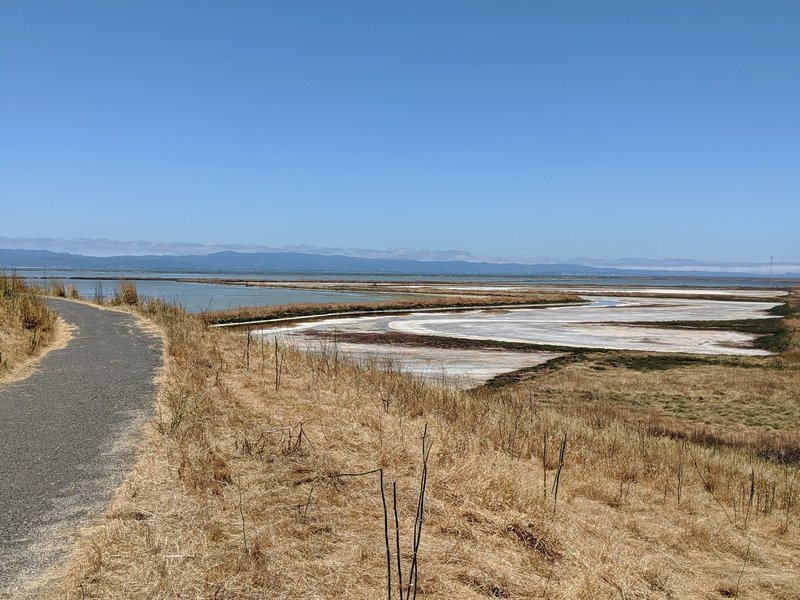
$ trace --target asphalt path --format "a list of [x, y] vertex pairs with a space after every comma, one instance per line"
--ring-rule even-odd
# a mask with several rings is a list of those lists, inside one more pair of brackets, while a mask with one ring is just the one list
[[154, 377], [161, 364], [161, 341], [140, 328], [132, 315], [53, 298], [49, 302], [74, 329], [72, 338], [66, 347], [48, 353], [31, 376], [22, 381], [0, 385], [0, 597], [8, 597], [24, 590], [27, 581], [62, 556], [78, 525], [89, 516], [100, 511], [132, 464], [135, 436], [152, 412], [155, 389]]

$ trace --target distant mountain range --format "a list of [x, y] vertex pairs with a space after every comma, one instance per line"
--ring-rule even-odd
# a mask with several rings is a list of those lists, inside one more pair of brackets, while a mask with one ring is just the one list
[[[225, 251], [208, 254], [182, 255], [142, 255], [92, 256], [43, 250], [0, 249], [0, 269], [54, 269], [207, 273], [304, 274], [423, 275], [544, 276], [623, 276], [627, 275], [720, 277], [769, 276], [762, 273], [724, 272], [720, 271], [710, 272], [689, 267], [685, 270], [649, 268], [643, 269], [600, 267], [575, 263], [533, 264], [484, 262], [459, 260], [415, 260], [404, 258], [371, 258], [298, 252], [245, 252]], [[774, 273], [775, 278], [800, 278], [800, 272]]]

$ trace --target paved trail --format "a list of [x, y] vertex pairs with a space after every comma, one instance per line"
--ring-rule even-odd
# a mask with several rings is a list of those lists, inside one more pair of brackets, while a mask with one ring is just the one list
[[153, 378], [161, 362], [159, 340], [140, 329], [132, 316], [63, 300], [48, 300], [66, 321], [76, 327], [71, 341], [65, 348], [52, 351], [43, 358], [37, 371], [24, 381], [0, 385], [0, 597], [8, 597], [24, 591], [24, 578], [41, 570], [58, 558], [74, 527], [82, 519], [101, 508], [132, 463], [132, 436], [152, 411], [154, 389]]

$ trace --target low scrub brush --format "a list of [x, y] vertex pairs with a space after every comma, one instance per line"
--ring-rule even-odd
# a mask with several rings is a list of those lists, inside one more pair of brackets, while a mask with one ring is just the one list
[[137, 289], [134, 283], [130, 281], [122, 281], [118, 284], [114, 302], [121, 304], [130, 305], [139, 305], [139, 298]]
[[49, 292], [52, 296], [59, 297], [66, 297], [66, 289], [63, 283], [60, 279], [55, 278], [51, 278], [49, 284], [50, 282], [50, 287]]

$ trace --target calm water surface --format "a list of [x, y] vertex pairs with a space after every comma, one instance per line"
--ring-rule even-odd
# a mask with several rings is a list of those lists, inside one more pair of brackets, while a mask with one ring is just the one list
[[[264, 288], [222, 284], [181, 282], [164, 279], [135, 281], [139, 295], [144, 298], [155, 298], [177, 303], [190, 312], [231, 309], [249, 306], [269, 306], [289, 304], [314, 304], [387, 301], [396, 298], [396, 294], [382, 294], [352, 293], [268, 287]], [[83, 277], [207, 277], [203, 275], [168, 274], [160, 273], [96, 273], [59, 271], [48, 272], [45, 278], [41, 272], [19, 271], [19, 274], [35, 282], [46, 282], [51, 276], [59, 279], [68, 287], [73, 285], [81, 296], [92, 299], [98, 296], [108, 299], [114, 295], [117, 285], [116, 281], [105, 279], [83, 279]]]
[[[29, 269], [16, 271], [21, 275], [34, 281], [41, 281], [53, 277], [61, 279], [67, 286], [74, 285], [82, 296], [92, 298], [99, 294], [106, 298], [113, 296], [117, 282], [103, 278], [160, 278], [156, 280], [139, 280], [135, 282], [141, 296], [176, 302], [189, 311], [220, 310], [250, 306], [266, 306], [301, 303], [318, 304], [329, 303], [386, 301], [397, 298], [396, 294], [356, 293], [285, 288], [263, 288], [234, 285], [170, 281], [176, 278], [231, 279], [275, 281], [299, 281], [308, 280], [366, 282], [370, 281], [408, 283], [415, 281], [450, 284], [466, 282], [565, 285], [596, 285], [690, 287], [771, 287], [767, 278], [739, 278], [631, 277], [551, 276], [533, 277], [378, 275], [300, 273], [296, 274], [265, 274], [232, 272], [198, 273], [128, 271], [54, 270]], [[772, 286], [788, 285], [786, 281], [774, 280]]]

